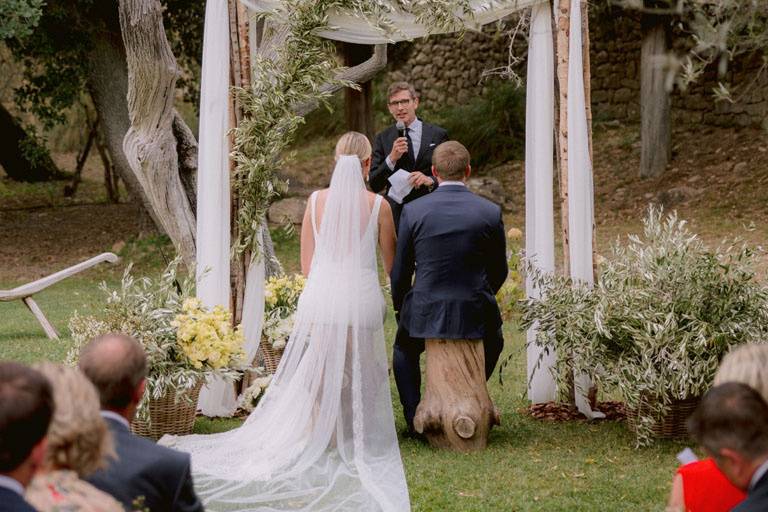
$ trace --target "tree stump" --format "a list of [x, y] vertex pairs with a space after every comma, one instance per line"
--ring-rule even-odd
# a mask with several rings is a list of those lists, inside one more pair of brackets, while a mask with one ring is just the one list
[[493, 405], [486, 386], [484, 354], [482, 340], [462, 340], [426, 339], [426, 387], [425, 394], [418, 406], [414, 420], [414, 426], [416, 431], [425, 435], [431, 446], [462, 452], [480, 451], [486, 447], [488, 434], [492, 426], [499, 424], [499, 414]]

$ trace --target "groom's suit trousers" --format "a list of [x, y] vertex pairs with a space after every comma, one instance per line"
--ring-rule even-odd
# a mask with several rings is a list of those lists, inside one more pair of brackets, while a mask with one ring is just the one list
[[[413, 431], [413, 422], [417, 407], [421, 399], [421, 377], [420, 358], [425, 349], [424, 339], [411, 338], [403, 327], [398, 327], [393, 352], [393, 367], [396, 384], [405, 419], [409, 430]], [[483, 339], [486, 380], [490, 379], [503, 349], [504, 340], [501, 327], [498, 330]]]

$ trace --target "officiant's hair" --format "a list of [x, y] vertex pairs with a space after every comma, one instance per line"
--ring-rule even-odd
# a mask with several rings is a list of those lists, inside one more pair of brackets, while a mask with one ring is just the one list
[[361, 162], [369, 158], [372, 153], [372, 148], [368, 139], [364, 134], [354, 131], [349, 131], [342, 135], [336, 144], [335, 153], [336, 158], [343, 155], [355, 155], [359, 158]]
[[457, 141], [446, 141], [437, 146], [433, 154], [432, 163], [443, 180], [462, 180], [465, 176], [465, 172], [470, 163], [470, 155], [468, 151], [462, 144]]
[[412, 98], [419, 98], [418, 94], [415, 89], [409, 82], [402, 81], [392, 83], [388, 88], [387, 93], [387, 100], [393, 96], [398, 92], [406, 90], [410, 92]]
[[143, 348], [140, 343], [130, 336], [120, 333], [109, 333], [95, 338], [84, 347], [80, 354], [78, 366], [94, 385], [98, 391], [102, 408], [116, 410], [121, 410], [129, 405], [134, 396], [134, 392], [147, 374], [147, 360]]

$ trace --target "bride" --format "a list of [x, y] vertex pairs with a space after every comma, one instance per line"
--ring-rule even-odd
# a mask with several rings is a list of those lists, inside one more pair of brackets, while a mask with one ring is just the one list
[[391, 209], [386, 201], [366, 190], [364, 180], [370, 170], [371, 146], [365, 135], [350, 131], [342, 136], [336, 145], [336, 163], [329, 188], [311, 194], [304, 217], [301, 238], [301, 266], [308, 279], [298, 305], [295, 324], [282, 360], [263, 399], [242, 426], [230, 432], [165, 439], [164, 443], [191, 453], [194, 484], [209, 511], [410, 511], [408, 492], [394, 425], [383, 333], [384, 299], [379, 285], [376, 257], [377, 241], [388, 274], [394, 258], [395, 238]]

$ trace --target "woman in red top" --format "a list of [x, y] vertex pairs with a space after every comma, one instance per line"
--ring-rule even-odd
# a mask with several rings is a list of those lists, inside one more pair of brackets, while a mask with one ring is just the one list
[[[712, 459], [707, 459], [680, 466], [674, 479], [667, 510], [672, 511], [699, 512], [728, 512], [745, 498], [746, 494], [731, 484], [718, 468]], [[723, 358], [714, 379], [714, 386], [727, 382], [737, 382], [746, 384], [754, 388], [768, 401], [768, 344], [752, 344], [736, 347]]]

